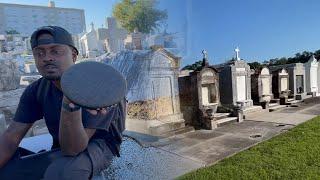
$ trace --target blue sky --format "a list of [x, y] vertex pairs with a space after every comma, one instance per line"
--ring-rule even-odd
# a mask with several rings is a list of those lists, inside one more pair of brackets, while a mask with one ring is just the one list
[[[192, 63], [202, 58], [201, 52], [202, 48], [207, 50], [211, 65], [221, 63], [233, 57], [235, 47], [239, 45], [240, 51], [240, 57], [250, 62], [267, 60], [271, 58], [294, 56], [295, 53], [303, 51], [314, 51], [320, 49], [320, 25], [319, 21], [320, 15], [319, 11], [320, 1], [316, 0], [242, 0], [240, 1], [232, 0], [160, 0], [159, 7], [168, 11], [168, 32], [178, 32], [179, 39], [180, 41], [185, 34], [186, 38], [186, 46], [182, 64], [184, 65]], [[92, 20], [95, 25], [101, 27], [105, 20], [105, 17], [111, 15], [112, 6], [118, 1], [116, 0], [55, 0], [56, 7], [64, 7], [85, 9], [87, 28]], [[39, 5], [47, 6], [48, 0], [0, 0], [0, 2], [11, 3]]]
[[192, 49], [191, 56], [196, 57], [195, 52], [200, 52], [202, 48], [207, 49], [211, 63], [219, 63], [234, 56], [233, 50], [237, 45], [241, 49], [240, 57], [249, 61], [255, 60], [260, 61], [266, 60], [272, 58], [294, 56], [294, 54], [305, 50], [310, 51], [314, 51], [320, 49], [320, 38], [319, 34], [320, 30], [320, 26], [319, 21], [320, 15], [318, 10], [320, 6], [320, 1], [314, 0], [308, 0], [304, 1], [298, 0], [246, 0], [236, 1], [232, 0], [216, 1], [195, 0], [190, 3], [192, 15], [191, 20], [190, 34], [192, 43], [190, 49]]

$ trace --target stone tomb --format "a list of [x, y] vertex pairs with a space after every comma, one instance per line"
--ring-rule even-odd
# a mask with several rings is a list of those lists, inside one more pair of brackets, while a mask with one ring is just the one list
[[[320, 68], [318, 65], [317, 75], [318, 79], [317, 77], [318, 91], [317, 96], [320, 96]], [[319, 62], [319, 61], [318, 60], [318, 62]]]
[[180, 63], [180, 58], [174, 55], [168, 51], [162, 48], [155, 47], [150, 50], [122, 51], [115, 54], [109, 54], [97, 60], [111, 65], [121, 72], [126, 77], [128, 90], [127, 98], [128, 100], [128, 118], [126, 123], [131, 124], [139, 132], [155, 135], [163, 135], [171, 131], [185, 127], [185, 122], [182, 114], [180, 110], [180, 105], [178, 85], [178, 79]]
[[316, 96], [317, 95], [319, 90], [318, 83], [318, 63], [313, 54], [313, 56], [310, 57], [309, 61], [304, 64], [305, 68], [306, 82], [306, 90], [307, 94], [314, 96]]
[[249, 108], [249, 107], [253, 106], [253, 102], [251, 98], [251, 72], [250, 67], [245, 61], [241, 60], [236, 60], [227, 65], [222, 68], [220, 74], [219, 73], [220, 80], [219, 78], [220, 98], [221, 104], [231, 107], [240, 107], [243, 109]]
[[275, 99], [283, 99], [283, 102], [280, 101], [280, 105], [281, 104], [285, 105], [288, 98], [290, 92], [289, 87], [289, 75], [286, 69], [282, 68], [274, 69], [272, 71], [272, 92], [274, 96]]
[[256, 69], [254, 73], [251, 77], [251, 93], [254, 104], [261, 105], [265, 109], [267, 109], [270, 101], [273, 97], [271, 90], [272, 88], [272, 83], [271, 85], [272, 79], [268, 68], [265, 67], [261, 69]]
[[[217, 110], [217, 108], [220, 102], [219, 99], [219, 80], [217, 71], [214, 67], [209, 67], [204, 57], [204, 62], [202, 67], [190, 73], [190, 75], [184, 76], [183, 75], [179, 77], [179, 90], [181, 110], [187, 123], [194, 126], [208, 129], [212, 129], [211, 123], [211, 119], [206, 117], [213, 117]], [[207, 119], [208, 121], [204, 120]]]
[[287, 65], [287, 69], [289, 74], [289, 88], [291, 91], [291, 93], [296, 100], [301, 100], [305, 99], [306, 95], [306, 86], [305, 69], [302, 63], [293, 63], [295, 64], [291, 64]]

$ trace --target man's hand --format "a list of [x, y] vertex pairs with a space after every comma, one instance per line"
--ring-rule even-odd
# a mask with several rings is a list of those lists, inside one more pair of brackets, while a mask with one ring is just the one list
[[[87, 111], [91, 114], [94, 115], [103, 114], [104, 116], [107, 112], [106, 108], [99, 108], [94, 110], [90, 109], [84, 109]], [[74, 103], [66, 97], [64, 95], [64, 99], [63, 99], [65, 103], [66, 103], [72, 108], [73, 108], [75, 107], [75, 103]]]
[[[73, 111], [75, 112], [70, 112], [62, 107], [61, 112], [60, 118], [59, 133], [59, 140], [62, 152], [66, 155], [74, 156], [78, 154], [87, 148], [88, 143], [90, 139], [94, 134], [96, 130], [92, 129], [84, 128], [82, 122], [82, 115], [81, 110]], [[75, 104], [69, 100], [69, 99], [64, 96], [62, 102], [68, 104], [71, 108], [75, 106]], [[98, 114], [98, 112], [91, 112], [94, 113]]]
[[106, 108], [99, 108], [95, 110], [86, 109], [90, 114], [95, 115], [101, 114], [105, 115], [107, 112]]

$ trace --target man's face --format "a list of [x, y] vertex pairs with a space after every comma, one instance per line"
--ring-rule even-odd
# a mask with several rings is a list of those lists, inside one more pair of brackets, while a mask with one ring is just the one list
[[[43, 45], [40, 45], [36, 47], [32, 50], [36, 65], [39, 72], [43, 77], [49, 80], [60, 80], [61, 77], [64, 71], [68, 69], [69, 67], [73, 65], [76, 60], [76, 52], [69, 46], [61, 44], [47, 44]], [[42, 34], [38, 37], [38, 41], [40, 39], [47, 39], [54, 38], [49, 34]]]

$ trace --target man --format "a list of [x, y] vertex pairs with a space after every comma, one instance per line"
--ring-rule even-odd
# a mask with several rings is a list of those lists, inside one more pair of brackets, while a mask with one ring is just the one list
[[[102, 108], [95, 110], [90, 110], [78, 107], [63, 95], [60, 85], [60, 79], [64, 71], [66, 70], [76, 62], [78, 52], [74, 45], [71, 35], [63, 28], [55, 26], [45, 26], [34, 32], [31, 37], [31, 45], [36, 65], [39, 72], [43, 77], [38, 80], [27, 87], [22, 95], [13, 121], [8, 128], [0, 137], [0, 179], [89, 179], [96, 174], [109, 165], [114, 155], [119, 156], [119, 148], [122, 141], [122, 133], [124, 129], [124, 123], [126, 111], [125, 99], [116, 106], [109, 108]], [[51, 151], [31, 155], [28, 151], [18, 147], [20, 142], [34, 122], [44, 118], [49, 131], [53, 138], [53, 143]]]

